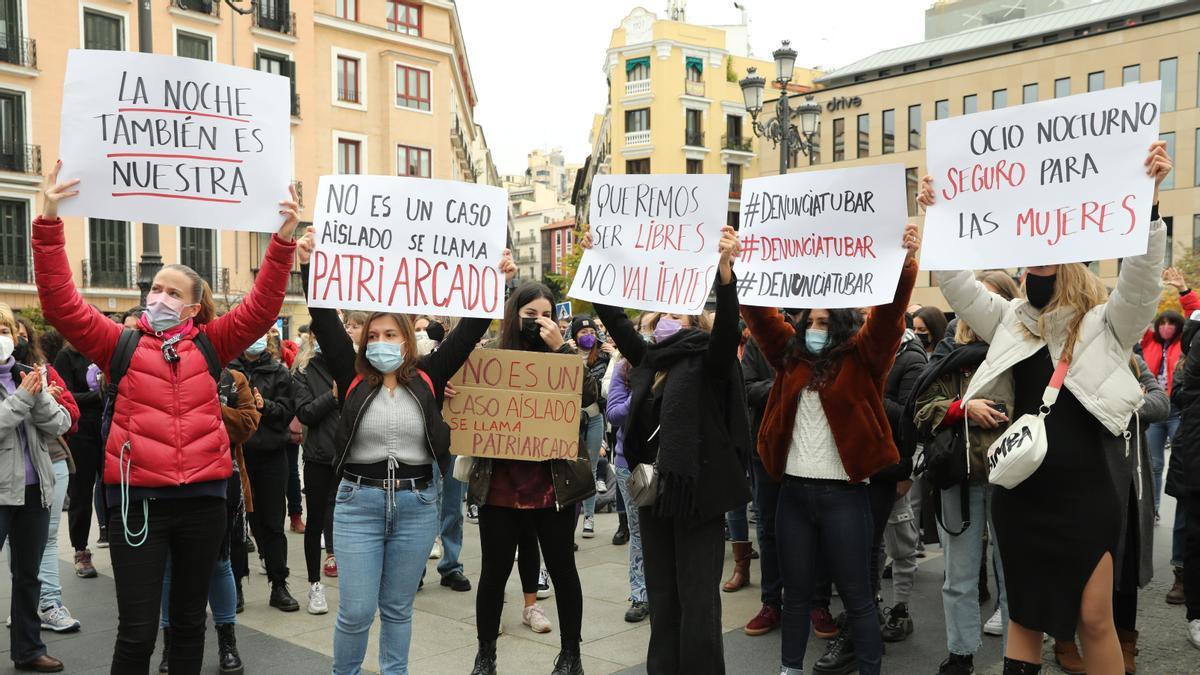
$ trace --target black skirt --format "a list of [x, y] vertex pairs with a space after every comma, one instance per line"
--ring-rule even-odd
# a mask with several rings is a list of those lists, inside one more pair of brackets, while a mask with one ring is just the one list
[[[1024, 628], [1046, 633], [1060, 640], [1073, 640], [1077, 626], [1083, 589], [1105, 553], [1115, 555], [1121, 527], [1120, 502], [1104, 456], [1103, 439], [1113, 437], [1081, 403], [1064, 386], [1046, 420], [1047, 454], [1038, 471], [1012, 490], [994, 487], [993, 520], [1005, 577], [1010, 618]], [[1037, 411], [1056, 365], [1045, 348], [1013, 367], [1015, 402], [1012, 419]]]

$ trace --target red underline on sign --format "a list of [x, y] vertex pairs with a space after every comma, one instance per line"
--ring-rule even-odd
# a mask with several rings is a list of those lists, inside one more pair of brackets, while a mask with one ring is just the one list
[[226, 120], [244, 123], [249, 123], [249, 120], [233, 117], [215, 114], [191, 111], [171, 109], [147, 108], [119, 108], [118, 112], [162, 113], [167, 114], [175, 114], [206, 117]]
[[152, 197], [188, 200], [219, 203], [238, 204], [242, 203], [241, 200], [234, 200], [181, 195], [175, 195], [145, 192], [132, 192], [128, 193], [112, 193], [111, 196], [116, 197]]
[[179, 154], [145, 153], [111, 153], [106, 156], [112, 158], [149, 157], [156, 158], [189, 159], [218, 162], [237, 163], [243, 163], [243, 160], [229, 158], [209, 157], [195, 155]]

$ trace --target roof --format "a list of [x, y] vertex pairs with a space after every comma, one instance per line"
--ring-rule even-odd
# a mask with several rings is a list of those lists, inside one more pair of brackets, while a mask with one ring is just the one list
[[563, 220], [550, 223], [543, 225], [542, 230], [552, 230], [570, 228], [574, 228], [576, 224], [574, 216]]
[[1123, 16], [1179, 5], [1192, 4], [1192, 0], [1104, 0], [1089, 5], [1042, 14], [1027, 18], [980, 27], [918, 43], [882, 51], [835, 70], [817, 79], [818, 83], [831, 83], [858, 74], [974, 50], [990, 46], [1010, 43], [1034, 36], [1053, 33], [1080, 26], [1090, 25]]

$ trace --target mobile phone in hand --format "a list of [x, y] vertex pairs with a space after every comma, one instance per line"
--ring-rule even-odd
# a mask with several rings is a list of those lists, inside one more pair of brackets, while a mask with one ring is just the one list
[[1007, 406], [1002, 403], [994, 403], [990, 406], [994, 409], [1007, 417], [1008, 413]]

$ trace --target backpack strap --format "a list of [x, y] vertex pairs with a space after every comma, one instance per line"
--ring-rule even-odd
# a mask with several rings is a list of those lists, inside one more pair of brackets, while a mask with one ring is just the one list
[[119, 336], [116, 347], [110, 359], [108, 385], [115, 394], [120, 381], [126, 374], [137, 346], [142, 336], [142, 332], [137, 329], [125, 328]]
[[224, 368], [218, 357], [214, 346], [204, 331], [199, 331], [193, 339], [193, 343], [201, 352], [204, 356], [208, 366], [209, 373], [218, 385], [221, 383], [222, 375]]
[[356, 374], [350, 385], [342, 398], [344, 400], [349, 397], [350, 393], [364, 380], [361, 375]]

